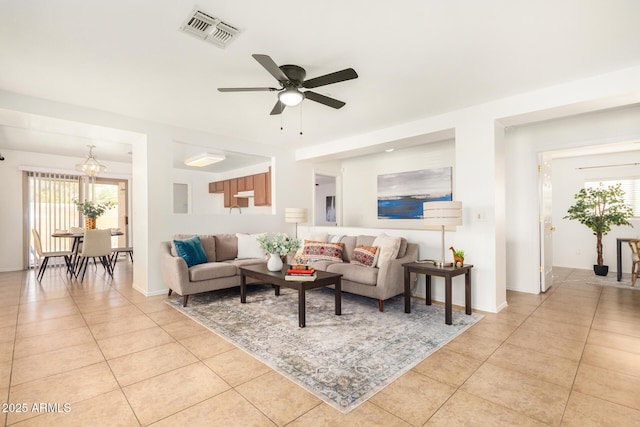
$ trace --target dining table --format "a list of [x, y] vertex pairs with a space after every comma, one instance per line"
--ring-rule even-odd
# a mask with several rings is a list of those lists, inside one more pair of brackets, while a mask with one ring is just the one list
[[[71, 249], [72, 255], [72, 264], [74, 271], [77, 265], [78, 256], [80, 245], [84, 236], [84, 229], [82, 232], [74, 231], [73, 232], [66, 230], [56, 230], [51, 236], [55, 238], [72, 238], [73, 240]], [[124, 234], [121, 229], [111, 228], [111, 236], [120, 236]]]

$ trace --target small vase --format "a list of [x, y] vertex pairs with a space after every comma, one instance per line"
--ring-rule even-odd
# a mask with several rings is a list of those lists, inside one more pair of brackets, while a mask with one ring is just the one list
[[267, 269], [270, 271], [278, 271], [282, 270], [283, 266], [283, 263], [281, 258], [279, 254], [270, 253], [269, 258], [267, 262]]
[[85, 228], [88, 229], [95, 229], [96, 227], [96, 218], [86, 217], [85, 220]]

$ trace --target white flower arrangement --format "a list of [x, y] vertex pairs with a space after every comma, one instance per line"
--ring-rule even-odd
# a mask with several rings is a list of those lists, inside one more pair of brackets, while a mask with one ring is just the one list
[[268, 253], [272, 253], [284, 256], [296, 250], [300, 247], [300, 241], [297, 239], [291, 239], [284, 233], [277, 233], [275, 234], [261, 234], [256, 239], [261, 249]]

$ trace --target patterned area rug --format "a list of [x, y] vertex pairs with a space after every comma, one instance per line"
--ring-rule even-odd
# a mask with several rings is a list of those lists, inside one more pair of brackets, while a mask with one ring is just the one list
[[228, 340], [343, 413], [348, 413], [479, 320], [482, 316], [477, 314], [465, 315], [464, 311], [453, 309], [453, 325], [444, 324], [444, 307], [440, 305], [427, 306], [422, 300], [412, 300], [412, 313], [404, 314], [404, 298], [400, 296], [385, 301], [385, 312], [379, 313], [376, 300], [346, 293], [342, 293], [342, 316], [335, 316], [333, 289], [319, 289], [307, 292], [306, 328], [298, 328], [297, 291], [282, 288], [280, 297], [276, 297], [271, 285], [253, 285], [248, 287], [246, 304], [240, 304], [239, 288], [211, 292], [190, 296], [188, 307], [182, 308], [181, 299], [168, 300], [169, 304]]

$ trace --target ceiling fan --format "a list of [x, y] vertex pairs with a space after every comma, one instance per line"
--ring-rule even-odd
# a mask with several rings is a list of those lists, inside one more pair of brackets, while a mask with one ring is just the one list
[[357, 73], [351, 68], [346, 69], [314, 78], [305, 81], [306, 72], [303, 68], [296, 65], [286, 65], [278, 66], [268, 55], [258, 54], [252, 54], [253, 58], [263, 66], [280, 84], [280, 88], [268, 87], [236, 88], [217, 88], [221, 92], [271, 91], [278, 91], [278, 100], [270, 114], [273, 115], [281, 114], [286, 106], [295, 106], [301, 103], [305, 98], [328, 106], [337, 109], [343, 107], [345, 103], [336, 99], [308, 90], [304, 92], [300, 91], [301, 88], [309, 89], [357, 78]]

